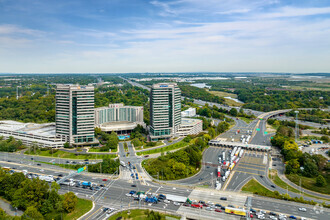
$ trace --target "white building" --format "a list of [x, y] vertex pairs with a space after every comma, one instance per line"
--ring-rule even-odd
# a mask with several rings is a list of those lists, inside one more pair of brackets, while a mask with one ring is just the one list
[[62, 147], [65, 142], [66, 142], [65, 138], [60, 136], [56, 136], [55, 129], [55, 123], [35, 124], [37, 123], [25, 123], [9, 120], [4, 121], [0, 121], [0, 135], [7, 139], [11, 136], [17, 140], [21, 140], [24, 145], [30, 146], [36, 144], [41, 147]]
[[107, 107], [101, 107], [95, 109], [95, 126], [101, 128], [102, 131], [108, 132], [115, 131], [120, 134], [126, 134], [131, 132], [138, 124], [144, 127], [146, 126], [143, 120], [143, 106], [125, 106], [121, 103], [118, 104], [111, 104]]
[[177, 134], [181, 136], [194, 135], [198, 134], [203, 131], [203, 121], [199, 119], [186, 118], [182, 118], [180, 127], [179, 128], [177, 132]]
[[192, 117], [196, 116], [196, 108], [190, 108], [186, 110], [181, 112], [181, 116], [182, 118], [185, 117]]

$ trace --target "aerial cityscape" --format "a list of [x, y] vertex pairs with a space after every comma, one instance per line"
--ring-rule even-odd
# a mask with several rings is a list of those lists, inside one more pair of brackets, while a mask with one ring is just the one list
[[330, 220], [330, 33], [330, 3], [326, 1], [260, 1], [188, 0], [140, 1], [132, 0], [110, 1], [101, 0], [89, 1], [0, 0], [0, 220], [143, 220], [184, 219], [199, 220], [263, 219], [282, 220]]

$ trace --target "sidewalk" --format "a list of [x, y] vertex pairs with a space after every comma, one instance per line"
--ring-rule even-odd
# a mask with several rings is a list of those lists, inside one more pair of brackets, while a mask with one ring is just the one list
[[16, 213], [16, 209], [12, 207], [13, 206], [9, 203], [5, 201], [0, 198], [0, 206], [8, 215], [15, 216], [15, 215], [17, 216], [21, 216], [23, 213], [23, 211], [19, 210], [18, 209]]

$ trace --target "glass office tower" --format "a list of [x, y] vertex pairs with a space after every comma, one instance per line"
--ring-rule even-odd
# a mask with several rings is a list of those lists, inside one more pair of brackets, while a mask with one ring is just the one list
[[160, 138], [169, 138], [175, 135], [181, 123], [181, 92], [179, 88], [176, 83], [159, 83], [153, 85], [151, 89], [150, 96], [150, 138], [153, 140], [157, 140]]
[[86, 143], [94, 142], [94, 86], [88, 85], [89, 86], [71, 85], [57, 85], [56, 96], [56, 135], [60, 136], [65, 137], [66, 141], [71, 144], [78, 145]]

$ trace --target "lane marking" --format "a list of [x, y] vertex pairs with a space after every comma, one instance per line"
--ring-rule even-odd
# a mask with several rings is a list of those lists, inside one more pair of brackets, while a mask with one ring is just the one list
[[98, 212], [102, 207], [102, 205], [100, 208], [96, 210], [93, 214], [86, 218], [86, 220], [87, 220], [92, 216]]

